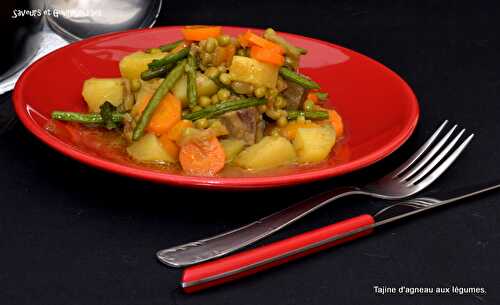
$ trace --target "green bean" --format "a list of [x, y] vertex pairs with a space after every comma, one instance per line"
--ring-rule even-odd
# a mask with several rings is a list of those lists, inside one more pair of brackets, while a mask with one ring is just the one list
[[209, 106], [201, 110], [183, 116], [183, 119], [192, 120], [197, 120], [201, 118], [210, 118], [232, 111], [255, 106], [262, 105], [267, 103], [267, 99], [245, 98], [240, 99], [224, 102]]
[[315, 94], [318, 98], [319, 100], [323, 101], [327, 99], [328, 99], [329, 94], [326, 92], [316, 92]]
[[185, 71], [186, 61], [182, 60], [183, 61], [178, 62], [175, 68], [171, 70], [155, 92], [148, 104], [142, 113], [134, 129], [133, 134], [133, 140], [138, 140], [144, 133], [145, 128], [149, 123], [157, 106], [158, 106], [164, 97], [174, 85], [184, 72]]
[[[75, 122], [89, 124], [101, 124], [104, 122], [102, 116], [98, 113], [84, 113], [72, 112], [56, 111], [52, 111], [51, 117], [56, 120], [65, 121]], [[112, 120], [117, 123], [122, 122], [125, 114], [120, 112], [114, 112], [112, 115]]]
[[191, 55], [189, 55], [187, 59], [187, 64], [186, 68], [187, 74], [187, 93], [188, 105], [192, 107], [194, 107], [197, 103], [198, 95], [197, 91], [196, 74], [197, 65], [195, 57]]
[[272, 28], [267, 28], [269, 29], [266, 29], [263, 36], [267, 39], [280, 45], [285, 49], [286, 53], [287, 54], [297, 58], [301, 55], [307, 53], [306, 49], [294, 46], [287, 41], [276, 33]]
[[288, 120], [292, 120], [296, 119], [300, 116], [302, 116], [306, 118], [304, 119], [317, 120], [324, 120], [329, 118], [329, 113], [326, 111], [288, 111], [288, 117], [287, 115]]
[[171, 63], [156, 69], [149, 69], [141, 73], [141, 79], [146, 81], [154, 78], [161, 77], [165, 76], [168, 72], [170, 70], [171, 70], [174, 65], [175, 64]]
[[158, 69], [171, 63], [177, 62], [178, 61], [184, 58], [188, 55], [190, 49], [189, 47], [185, 47], [178, 52], [173, 54], [166, 55], [166, 56], [160, 59], [156, 59], [147, 65], [151, 69]]
[[163, 52], [169, 52], [176, 48], [178, 46], [182, 43], [183, 43], [183, 40], [180, 40], [167, 44], [159, 46], [159, 49]]
[[169, 52], [176, 48], [178, 46], [183, 42], [183, 40], [179, 40], [174, 42], [162, 45], [161, 45], [157, 48], [150, 48], [145, 50], [146, 53], [151, 53], [153, 49], [158, 49], [163, 52]]
[[282, 67], [279, 71], [280, 75], [284, 78], [288, 80], [292, 81], [303, 87], [307, 89], [319, 89], [320, 87], [317, 83], [296, 73], [288, 68]]

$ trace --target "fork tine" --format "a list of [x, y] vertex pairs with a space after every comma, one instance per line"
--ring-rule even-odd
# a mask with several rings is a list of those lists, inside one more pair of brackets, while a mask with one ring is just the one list
[[415, 201], [414, 202], [418, 203], [419, 204], [423, 207], [426, 207], [434, 204], [434, 202], [430, 202], [421, 198], [417, 198], [413, 200]]
[[453, 148], [465, 131], [465, 129], [462, 129], [460, 133], [436, 156], [428, 165], [410, 180], [409, 179], [408, 184], [414, 184], [419, 180], [421, 179], [433, 169], [450, 151]]
[[445, 120], [440, 126], [423, 145], [404, 163], [402, 165], [392, 172], [393, 177], [395, 177], [399, 175], [412, 165], [427, 149], [434, 141], [443, 129], [448, 122], [448, 120]]
[[449, 157], [430, 174], [424, 179], [417, 184], [418, 189], [422, 189], [426, 187], [434, 181], [444, 173], [447, 169], [457, 158], [463, 151], [474, 137], [474, 134], [470, 134], [461, 144]]
[[413, 168], [400, 178], [400, 182], [406, 180], [412, 176], [419, 171], [422, 167], [426, 165], [429, 160], [437, 153], [450, 137], [457, 127], [457, 125], [454, 125], [450, 131], [432, 148], [430, 152], [425, 155]]

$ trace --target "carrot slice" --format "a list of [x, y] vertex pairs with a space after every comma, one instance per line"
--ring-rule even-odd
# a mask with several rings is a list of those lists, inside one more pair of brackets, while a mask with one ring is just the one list
[[268, 49], [257, 46], [252, 46], [250, 52], [250, 56], [255, 59], [264, 62], [269, 63], [280, 66], [283, 65], [284, 61], [284, 56], [275, 51], [271, 49]]
[[193, 125], [192, 121], [188, 120], [182, 120], [178, 122], [168, 131], [167, 135], [168, 139], [172, 140], [173, 141], [178, 142], [181, 138], [184, 130], [187, 128], [193, 127]]
[[344, 133], [344, 126], [343, 121], [340, 115], [334, 110], [330, 110], [332, 109], [328, 110], [329, 114], [329, 120], [331, 124], [335, 129], [337, 138], [341, 138]]
[[147, 131], [160, 135], [168, 132], [175, 124], [181, 120], [181, 101], [174, 96], [174, 95], [170, 93], [165, 96], [156, 109], [147, 127]]
[[309, 92], [307, 95], [307, 99], [308, 99], [314, 102], [314, 104], [317, 104], [319, 100], [317, 96], [314, 92]]
[[250, 42], [245, 38], [244, 34], [241, 34], [237, 36], [238, 41], [240, 45], [244, 47], [248, 47], [250, 44]]
[[169, 139], [167, 134], [162, 134], [164, 135], [160, 136], [159, 140], [162, 146], [169, 155], [176, 160], [178, 160], [179, 150], [178, 146], [170, 139]]
[[255, 45], [260, 47], [266, 49], [272, 50], [280, 54], [284, 54], [285, 51], [283, 47], [260, 36], [255, 34], [249, 30], [240, 38], [248, 45]]
[[229, 66], [235, 53], [235, 45], [231, 44], [225, 47], [217, 47], [214, 52], [213, 60], [212, 62], [214, 66], [217, 66], [223, 63], [227, 63], [228, 65]]
[[222, 32], [221, 27], [219, 26], [186, 26], [181, 30], [183, 35], [186, 40], [193, 41], [199, 41], [204, 40], [211, 37], [215, 37], [219, 36]]
[[224, 61], [228, 63], [230, 66], [233, 56], [234, 56], [236, 51], [236, 47], [232, 44], [230, 44], [224, 48], [225, 50], [225, 54]]
[[223, 168], [225, 163], [225, 154], [221, 144], [215, 136], [202, 139], [195, 139], [186, 143], [181, 147], [179, 155], [179, 160], [184, 171], [189, 174], [204, 176], [213, 176]]
[[289, 139], [289, 140], [293, 140], [295, 137], [299, 128], [312, 128], [320, 126], [314, 123], [308, 123], [306, 122], [302, 123], [295, 121], [293, 121], [289, 123], [284, 127], [279, 128], [281, 135]]

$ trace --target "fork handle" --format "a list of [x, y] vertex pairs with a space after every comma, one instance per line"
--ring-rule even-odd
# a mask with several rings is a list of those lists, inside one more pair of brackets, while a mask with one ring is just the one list
[[367, 194], [354, 187], [342, 187], [319, 194], [259, 220], [231, 231], [209, 238], [170, 248], [158, 251], [157, 256], [160, 261], [172, 267], [183, 267], [195, 264], [219, 257], [233, 252], [264, 238], [281, 229], [317, 209], [334, 200], [348, 195], [357, 194]]
[[245, 277], [311, 254], [358, 238], [370, 234], [373, 230], [374, 219], [371, 215], [366, 214], [338, 222], [324, 227], [307, 232], [276, 242], [229, 256], [216, 260], [189, 267], [184, 270], [182, 280], [182, 286], [185, 292], [190, 293]]

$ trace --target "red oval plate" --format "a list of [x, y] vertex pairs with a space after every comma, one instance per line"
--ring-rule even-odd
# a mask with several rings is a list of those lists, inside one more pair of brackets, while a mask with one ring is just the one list
[[[267, 188], [304, 183], [335, 176], [356, 170], [374, 163], [392, 153], [407, 140], [415, 128], [419, 114], [418, 103], [410, 87], [395, 73], [378, 62], [351, 50], [326, 42], [292, 34], [282, 34], [289, 42], [308, 49], [308, 54], [302, 57], [300, 70], [317, 81], [330, 96], [330, 103], [343, 117], [347, 131], [345, 139], [338, 145], [328, 161], [316, 165], [296, 168], [289, 171], [278, 171], [247, 177], [197, 177], [161, 172], [130, 164], [117, 163], [89, 151], [85, 148], [59, 138], [48, 132], [45, 128], [52, 110], [83, 111], [86, 105], [81, 96], [82, 81], [91, 77], [119, 77], [118, 61], [124, 56], [139, 49], [144, 49], [180, 39], [180, 26], [123, 32], [100, 36], [74, 43], [42, 58], [30, 66], [17, 82], [13, 98], [16, 112], [23, 124], [36, 136], [44, 142], [64, 154], [82, 162], [108, 171], [136, 178], [174, 185], [215, 189], [238, 189]], [[237, 35], [247, 29], [237, 27], [223, 27], [226, 34]]]

